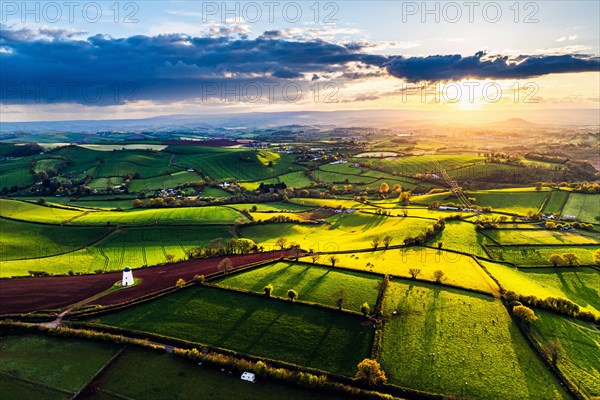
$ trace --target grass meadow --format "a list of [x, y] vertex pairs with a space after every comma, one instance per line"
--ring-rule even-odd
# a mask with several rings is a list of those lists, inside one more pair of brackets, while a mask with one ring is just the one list
[[339, 295], [335, 293], [343, 289], [346, 293], [346, 298], [342, 307], [359, 313], [362, 304], [367, 301], [372, 307], [376, 301], [382, 277], [374, 275], [335, 269], [306, 264], [298, 264], [287, 262], [279, 262], [222, 278], [218, 280], [218, 284], [222, 286], [238, 288], [258, 293], [263, 293], [263, 289], [266, 285], [273, 284], [272, 296], [287, 298], [287, 290], [292, 289], [297, 291], [299, 300], [308, 301], [331, 306], [337, 306], [336, 302]]
[[207, 287], [194, 286], [147, 303], [134, 306], [121, 311], [95, 318], [89, 321], [131, 329], [155, 333], [230, 349], [246, 354], [281, 360], [351, 376], [355, 375], [357, 363], [369, 355], [373, 337], [373, 330], [370, 323], [365, 324], [364, 318], [299, 304]]
[[[390, 383], [452, 396], [483, 399], [568, 399], [567, 394], [527, 343], [499, 300], [482, 295], [468, 294], [459, 290], [446, 289], [419, 283], [410, 284], [391, 282], [387, 290], [384, 311], [387, 321], [384, 327], [382, 350], [380, 360]], [[391, 315], [396, 310], [398, 315]]]

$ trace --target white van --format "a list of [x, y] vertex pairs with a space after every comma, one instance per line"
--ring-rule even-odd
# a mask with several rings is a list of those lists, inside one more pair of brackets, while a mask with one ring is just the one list
[[256, 383], [256, 377], [254, 373], [248, 372], [243, 372], [241, 376], [241, 379], [252, 383]]

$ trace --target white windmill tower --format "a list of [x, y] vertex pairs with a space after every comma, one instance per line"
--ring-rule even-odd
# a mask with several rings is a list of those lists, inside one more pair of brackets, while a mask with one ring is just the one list
[[121, 286], [131, 286], [134, 284], [134, 280], [133, 275], [131, 270], [128, 266], [124, 268]]

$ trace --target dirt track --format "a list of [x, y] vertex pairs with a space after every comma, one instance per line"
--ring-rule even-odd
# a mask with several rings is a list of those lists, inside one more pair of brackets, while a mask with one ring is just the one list
[[[37, 310], [61, 308], [77, 303], [107, 289], [122, 278], [121, 272], [115, 272], [97, 275], [26, 278], [0, 279], [0, 314], [8, 314], [25, 313]], [[134, 277], [141, 279], [141, 284], [132, 288], [112, 293], [93, 302], [102, 305], [114, 304], [153, 293], [174, 286], [178, 279], [191, 280], [196, 275], [207, 275], [218, 272], [218, 264], [222, 257], [206, 259], [194, 260], [162, 266], [139, 269], [133, 271]], [[283, 256], [286, 252], [277, 251], [245, 255], [229, 256], [235, 268], [252, 263], [277, 259]]]

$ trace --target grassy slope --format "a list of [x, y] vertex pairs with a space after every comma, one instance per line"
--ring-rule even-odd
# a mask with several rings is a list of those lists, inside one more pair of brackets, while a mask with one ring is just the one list
[[37, 271], [46, 271], [53, 274], [65, 274], [70, 271], [86, 273], [92, 273], [96, 270], [101, 269], [107, 271], [119, 270], [125, 266], [134, 268], [166, 262], [165, 254], [171, 254], [175, 256], [175, 260], [184, 259], [184, 249], [206, 244], [211, 240], [218, 237], [229, 238], [231, 234], [227, 227], [171, 227], [163, 226], [158, 227], [128, 228], [115, 232], [102, 241], [91, 247], [62, 255], [36, 259], [4, 261], [0, 270], [0, 277], [21, 276], [26, 276], [30, 270]]
[[112, 228], [98, 227], [65, 227], [49, 225], [32, 224], [4, 219], [0, 219], [0, 261], [23, 259], [37, 257], [45, 257], [57, 254], [73, 251], [78, 248], [84, 247], [111, 232]]
[[263, 294], [263, 288], [270, 283], [275, 287], [271, 295], [287, 298], [287, 290], [292, 289], [297, 291], [301, 300], [319, 303], [336, 307], [336, 299], [332, 294], [343, 288], [347, 294], [347, 300], [343, 303], [344, 308], [359, 312], [361, 306], [365, 301], [372, 305], [376, 302], [381, 277], [365, 274], [302, 264], [296, 264], [285, 262], [280, 262], [221, 279], [217, 282], [221, 285], [239, 288]]
[[598, 283], [600, 279], [600, 272], [591, 268], [574, 268], [570, 270], [561, 269], [557, 270], [548, 269], [540, 270], [520, 270], [497, 263], [486, 262], [482, 261], [484, 265], [493, 276], [498, 279], [505, 289], [524, 295], [533, 295], [540, 298], [559, 297], [568, 299], [576, 303], [583, 309], [600, 314], [600, 287]]
[[15, 376], [35, 381], [53, 387], [74, 392], [82, 387], [117, 351], [118, 347], [109, 344], [80, 341], [71, 339], [67, 340], [38, 335], [28, 335], [24, 336], [4, 336], [0, 342], [0, 352], [2, 356], [2, 363], [0, 363], [0, 370]]
[[548, 194], [546, 191], [504, 191], [499, 190], [495, 191], [480, 191], [468, 192], [468, 197], [476, 197], [476, 205], [485, 206], [491, 206], [493, 210], [524, 215], [531, 211], [537, 211], [543, 203]]
[[209, 367], [200, 367], [191, 362], [179, 359], [169, 354], [162, 354], [131, 348], [121, 357], [111, 367], [100, 383], [100, 388], [132, 398], [150, 400], [175, 399], [194, 399], [198, 398], [220, 400], [236, 399], [241, 400], [257, 400], [281, 398], [288, 400], [299, 400], [317, 397], [324, 400], [341, 400], [341, 397], [320, 393], [316, 393], [270, 381], [254, 385], [241, 381], [237, 372], [231, 375], [221, 373], [217, 369]]
[[158, 223], [166, 225], [173, 224], [201, 224], [205, 223], [214, 224], [231, 224], [237, 220], [247, 220], [247, 218], [237, 211], [227, 207], [215, 206], [208, 206], [204, 207], [187, 207], [155, 209], [142, 209], [123, 212], [105, 211], [96, 211], [75, 219], [71, 222], [74, 224], [106, 224], [108, 220], [113, 224], [123, 225], [150, 224]]
[[574, 319], [565, 318], [549, 312], [536, 311], [539, 320], [535, 322], [533, 331], [534, 337], [546, 349], [549, 343], [558, 343], [562, 349], [562, 354], [557, 365], [576, 386], [580, 386], [592, 396], [600, 396], [600, 356], [600, 332], [591, 325]]
[[566, 246], [516, 246], [506, 247], [492, 246], [488, 247], [495, 259], [502, 261], [507, 261], [512, 262], [520, 266], [537, 266], [544, 265], [551, 266], [552, 264], [548, 261], [548, 257], [553, 254], [575, 253], [580, 259], [580, 264], [588, 265], [593, 263], [592, 257], [595, 250], [600, 249], [599, 245], [591, 245], [589, 246], [576, 246], [572, 247]]
[[129, 308], [119, 312], [100, 317], [97, 321], [106, 324], [167, 335], [188, 340], [202, 342], [250, 354], [283, 360], [348, 375], [354, 375], [356, 364], [369, 354], [373, 333], [370, 324], [364, 325], [361, 318], [307, 306], [299, 305], [206, 287], [192, 287], [154, 301]]
[[[470, 397], [484, 399], [551, 399], [568, 398], [559, 385], [528, 345], [498, 300], [454, 290], [441, 290], [435, 287], [418, 284], [410, 285], [393, 282], [389, 287], [386, 297], [384, 312], [390, 319], [385, 326], [381, 361], [391, 383], [439, 393], [459, 395], [463, 393]], [[400, 312], [398, 316], [391, 316], [393, 310]]]
[[408, 218], [396, 218], [364, 214], [357, 214], [351, 215], [341, 214], [327, 219], [330, 225], [303, 225], [281, 224], [269, 224], [246, 227], [241, 230], [241, 235], [252, 239], [268, 248], [276, 249], [276, 240], [284, 235], [290, 243], [294, 242], [299, 244], [305, 249], [313, 249], [317, 251], [332, 251], [370, 248], [372, 239], [376, 237], [382, 238], [387, 235], [393, 236], [392, 245], [402, 244], [405, 238], [418, 235], [425, 232], [435, 221], [422, 219]]
[[555, 214], [561, 212], [564, 204], [568, 197], [570, 193], [565, 191], [553, 191], [550, 193], [550, 197], [543, 210], [546, 213], [551, 213]]
[[561, 231], [545, 230], [546, 229], [534, 230], [504, 229], [486, 231], [486, 234], [500, 244], [541, 244], [554, 245], [577, 244], [595, 244], [600, 242], [597, 234], [581, 233], [574, 233]]
[[488, 257], [481, 245], [490, 242], [486, 237], [475, 230], [475, 225], [468, 223], [457, 221], [448, 221], [442, 233], [428, 243], [433, 246], [437, 246], [441, 242], [444, 248], [463, 252], [475, 255], [477, 256]]
[[[336, 255], [339, 259], [338, 265], [346, 267], [372, 271], [382, 273], [391, 274], [395, 276], [410, 277], [409, 269], [416, 268], [422, 270], [417, 279], [434, 281], [433, 273], [437, 270], [443, 270], [446, 276], [444, 283], [494, 293], [498, 290], [496, 285], [477, 264], [471, 257], [427, 248], [412, 248], [407, 250], [393, 250]], [[327, 257], [321, 257], [320, 263], [327, 263]], [[367, 266], [367, 262], [372, 264]]]
[[600, 216], [600, 195], [587, 194], [575, 193], [571, 193], [567, 202], [563, 210], [562, 215], [572, 215], [577, 217], [581, 221], [589, 223], [600, 223], [596, 218]]

